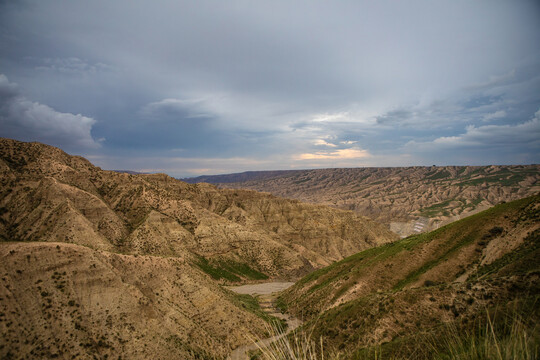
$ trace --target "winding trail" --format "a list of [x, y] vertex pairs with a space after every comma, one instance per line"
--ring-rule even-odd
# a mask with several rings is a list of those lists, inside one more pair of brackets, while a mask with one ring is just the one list
[[247, 294], [256, 296], [262, 309], [270, 315], [285, 320], [287, 323], [287, 330], [285, 333], [260, 340], [258, 342], [238, 347], [229, 355], [228, 360], [249, 360], [248, 352], [259, 349], [259, 347], [263, 347], [272, 343], [287, 335], [292, 331], [301, 325], [302, 322], [288, 314], [282, 314], [275, 306], [276, 299], [279, 292], [288, 288], [294, 284], [293, 282], [273, 282], [259, 284], [238, 286], [234, 287], [227, 287], [232, 291], [242, 294]]

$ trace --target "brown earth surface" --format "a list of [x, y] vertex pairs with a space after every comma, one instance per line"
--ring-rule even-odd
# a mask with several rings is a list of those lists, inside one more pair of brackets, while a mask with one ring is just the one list
[[[540, 316], [538, 305], [540, 298], [540, 195], [499, 205], [429, 233], [414, 236], [356, 254], [330, 266], [316, 271], [299, 280], [294, 286], [286, 290], [280, 300], [291, 313], [308, 321], [304, 329], [317, 339], [322, 336], [325, 342], [325, 348], [347, 354], [345, 358], [356, 358], [356, 351], [371, 346], [382, 346], [389, 351], [383, 357], [404, 358], [431, 358], [432, 354], [423, 354], [422, 341], [443, 328], [442, 324], [453, 323], [454, 329], [475, 332], [478, 325], [484, 329], [486, 325], [479, 325], [490, 314], [502, 313], [522, 323], [528, 323], [531, 331], [527, 336], [540, 341], [539, 329], [536, 324]], [[438, 334], [433, 342], [444, 342], [444, 335]], [[419, 339], [416, 334], [424, 334], [424, 339]], [[506, 321], [499, 319], [497, 325]]]
[[70, 156], [59, 149], [38, 143], [25, 143], [7, 139], [0, 139], [0, 238], [9, 241], [56, 241], [79, 244], [102, 250], [130, 254], [165, 256], [183, 256], [204, 265], [208, 259], [217, 272], [228, 266], [241, 279], [250, 280], [238, 269], [245, 265], [267, 276], [284, 278], [298, 276], [369, 247], [395, 240], [396, 236], [381, 225], [352, 212], [337, 210], [323, 206], [305, 204], [251, 191], [237, 190], [220, 190], [209, 184], [187, 184], [163, 174], [135, 175], [102, 170], [81, 157]]
[[383, 226], [354, 213], [243, 190], [221, 190], [209, 184], [191, 185], [162, 174], [129, 174], [102, 170], [81, 157], [71, 156], [55, 147], [0, 138], [0, 358], [186, 358], [224, 358], [235, 348], [265, 335], [266, 317], [252, 307], [250, 300], [222, 288], [223, 284], [259, 282], [270, 279], [293, 279], [366, 248], [393, 241], [398, 237]]
[[390, 226], [393, 231], [403, 236], [432, 230], [448, 223], [486, 209], [498, 203], [511, 201], [535, 194], [540, 191], [540, 165], [495, 165], [493, 166], [452, 166], [373, 168], [349, 168], [259, 172], [199, 177], [185, 180], [191, 182], [203, 181], [217, 184], [221, 188], [249, 189], [268, 192], [278, 196], [350, 210]]
[[241, 302], [180, 257], [137, 256], [117, 254], [73, 244], [46, 242], [10, 243], [0, 243], [0, 357], [4, 359], [53, 358], [76, 358], [80, 359], [105, 358], [153, 358], [157, 359], [211, 357], [225, 357], [231, 350], [246, 342], [246, 334], [255, 337], [264, 335], [266, 322], [244, 309]]

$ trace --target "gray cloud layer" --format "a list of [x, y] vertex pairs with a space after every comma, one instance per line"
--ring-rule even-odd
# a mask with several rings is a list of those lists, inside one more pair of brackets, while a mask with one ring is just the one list
[[16, 138], [29, 141], [38, 140], [56, 145], [71, 151], [77, 151], [100, 148], [100, 144], [92, 138], [90, 131], [95, 123], [94, 119], [78, 114], [64, 113], [58, 112], [46, 105], [30, 101], [21, 95], [16, 85], [9, 82], [6, 76], [0, 74], [0, 124], [2, 136]]
[[[376, 1], [285, 1], [257, 2], [163, 1], [152, 3], [126, 1], [29, 1], [0, 4], [0, 48], [0, 72], [19, 85], [16, 97], [2, 96], [2, 127], [0, 135], [47, 142], [90, 155], [103, 167], [150, 169], [153, 165], [174, 175], [223, 172], [253, 168], [266, 169], [330, 166], [453, 164], [474, 163], [540, 162], [538, 142], [525, 141], [526, 131], [540, 105], [540, 5], [533, 1]], [[455, 139], [452, 152], [446, 151], [447, 142], [439, 139]], [[508, 131], [511, 140], [501, 143], [500, 132]], [[473, 150], [466, 145], [480, 136]], [[492, 144], [500, 144], [494, 153]]]

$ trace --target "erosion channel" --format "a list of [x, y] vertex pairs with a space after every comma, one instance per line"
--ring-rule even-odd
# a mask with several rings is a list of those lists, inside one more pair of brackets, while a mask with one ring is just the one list
[[285, 320], [287, 323], [287, 329], [285, 333], [274, 336], [246, 345], [239, 347], [232, 352], [228, 359], [231, 360], [242, 360], [249, 359], [249, 352], [264, 347], [281, 338], [287, 335], [296, 328], [301, 325], [301, 321], [287, 314], [283, 314], [274, 306], [279, 292], [288, 288], [294, 284], [294, 282], [272, 282], [258, 284], [228, 287], [230, 290], [240, 294], [248, 294], [257, 298], [262, 309], [270, 315]]

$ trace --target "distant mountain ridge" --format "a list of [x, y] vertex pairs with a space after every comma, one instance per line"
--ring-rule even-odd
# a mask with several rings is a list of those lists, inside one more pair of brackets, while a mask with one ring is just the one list
[[[510, 201], [532, 195], [540, 191], [540, 165], [494, 165], [490, 166], [449, 166], [374, 168], [348, 168], [301, 170], [278, 172], [260, 172], [252, 174], [249, 179], [231, 183], [232, 179], [241, 178], [240, 174], [222, 175], [218, 177], [206, 176], [204, 180], [213, 183], [222, 188], [248, 189], [267, 192], [277, 196], [288, 198], [350, 210], [391, 226], [392, 230], [405, 236], [418, 232], [429, 231], [450, 222], [490, 207], [504, 201]], [[225, 177], [229, 181], [219, 183]]]
[[257, 180], [262, 180], [277, 177], [288, 175], [303, 170], [277, 170], [275, 171], [248, 171], [240, 173], [225, 174], [219, 175], [204, 175], [196, 177], [183, 178], [179, 180], [181, 180], [192, 184], [199, 183], [203, 183], [203, 182], [212, 184], [231, 183], [250, 181]]

